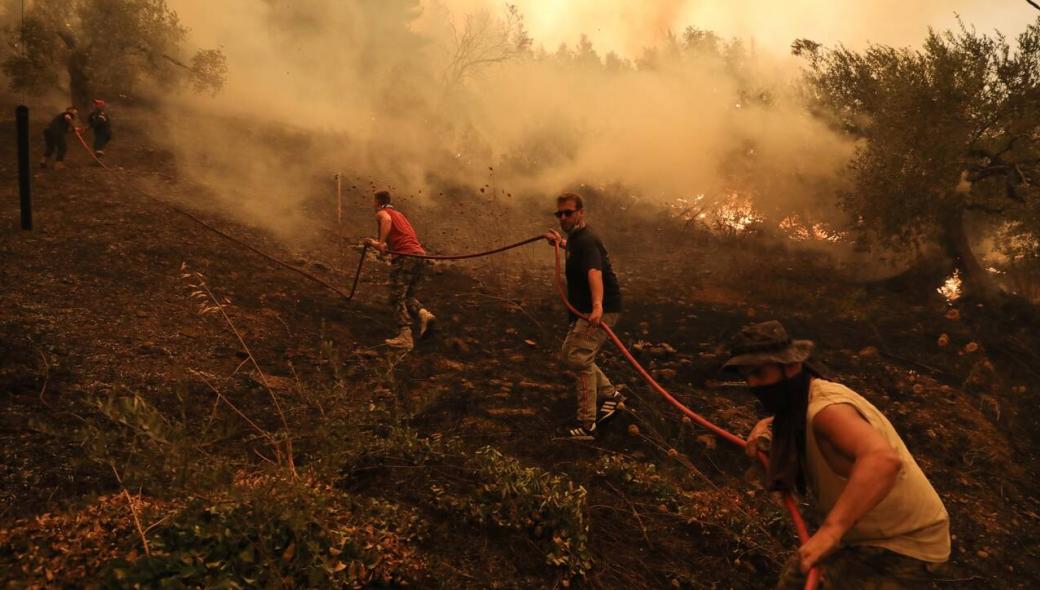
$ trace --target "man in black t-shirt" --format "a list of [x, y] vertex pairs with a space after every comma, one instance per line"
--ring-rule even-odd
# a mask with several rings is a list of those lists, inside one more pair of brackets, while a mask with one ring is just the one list
[[93, 148], [96, 156], [100, 158], [104, 156], [104, 149], [112, 137], [112, 128], [106, 102], [101, 99], [93, 99], [94, 109], [88, 117], [88, 121], [89, 125], [93, 131]]
[[[566, 271], [568, 299], [575, 308], [587, 316], [588, 321], [569, 312], [571, 324], [562, 349], [563, 360], [577, 373], [578, 424], [567, 431], [567, 437], [577, 440], [594, 440], [597, 421], [601, 421], [613, 415], [624, 398], [594, 362], [607, 337], [606, 332], [599, 327], [601, 323], [614, 327], [620, 316], [622, 301], [618, 282], [611, 265], [607, 251], [600, 240], [585, 223], [582, 197], [575, 193], [565, 193], [557, 197], [557, 210], [555, 214], [567, 239], [554, 230], [544, 236], [552, 244], [559, 242], [566, 248]], [[597, 413], [597, 402], [601, 396], [606, 399]]]
[[78, 116], [78, 109], [71, 105], [62, 113], [56, 116], [44, 130], [45, 152], [40, 162], [41, 167], [46, 168], [52, 155], [56, 156], [55, 168], [60, 170], [63, 166], [63, 162], [67, 149], [66, 135], [75, 128], [75, 123]]

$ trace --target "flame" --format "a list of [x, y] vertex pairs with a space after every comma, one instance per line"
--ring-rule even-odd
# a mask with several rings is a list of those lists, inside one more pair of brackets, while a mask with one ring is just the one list
[[[731, 193], [718, 201], [706, 200], [706, 196], [702, 193], [687, 197], [674, 199], [669, 205], [673, 217], [688, 223], [698, 222], [712, 232], [742, 234], [766, 219], [753, 207], [751, 199], [737, 193]], [[789, 216], [780, 221], [777, 227], [792, 240], [811, 240], [835, 243], [844, 240], [848, 233], [835, 230], [824, 223], [805, 224], [796, 216]]]
[[834, 230], [829, 227], [824, 223], [815, 223], [808, 225], [799, 220], [798, 216], [789, 216], [780, 221], [778, 225], [779, 229], [785, 233], [790, 239], [797, 240], [807, 240], [824, 241], [835, 243], [843, 240], [847, 236], [846, 232]]
[[959, 269], [955, 269], [953, 273], [944, 281], [943, 285], [936, 290], [947, 299], [947, 301], [952, 302], [956, 300], [961, 296], [962, 288], [962, 281]]
[[698, 222], [707, 227], [710, 231], [739, 233], [745, 231], [752, 225], [763, 220], [752, 207], [749, 199], [732, 194], [722, 201], [713, 203], [705, 203], [705, 194], [698, 194], [692, 197], [675, 199], [670, 205], [672, 216], [687, 223]]
[[701, 213], [699, 218], [715, 231], [726, 233], [742, 233], [763, 220], [753, 207], [750, 199], [734, 193]]

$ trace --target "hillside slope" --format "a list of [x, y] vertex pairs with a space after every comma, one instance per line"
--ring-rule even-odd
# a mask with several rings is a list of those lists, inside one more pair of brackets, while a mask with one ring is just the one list
[[[554, 358], [567, 325], [551, 286], [552, 252], [541, 243], [491, 260], [436, 265], [421, 294], [440, 319], [437, 332], [403, 357], [380, 345], [392, 333], [385, 301], [385, 266], [371, 258], [353, 302], [244, 250], [140, 192], [175, 203], [264, 251], [348, 288], [359, 252], [346, 246], [371, 225], [363, 197], [352, 199], [347, 227], [334, 228], [332, 201], [316, 195], [303, 214], [314, 222], [310, 235], [290, 243], [227, 216], [203, 188], [179, 176], [176, 161], [144, 135], [127, 135], [109, 150], [118, 174], [94, 166], [74, 143], [66, 171], [34, 171], [35, 230], [20, 232], [12, 181], [2, 205], [0, 289], [0, 571], [7, 587], [144, 583], [175, 578], [190, 587], [264, 578], [272, 585], [356, 584], [452, 588], [553, 588], [562, 584], [602, 588], [752, 588], [769, 586], [796, 540], [784, 513], [754, 482], [743, 454], [679, 419], [613, 351], [603, 368], [632, 390], [630, 409], [608, 425], [594, 445], [552, 441], [555, 431], [573, 417], [568, 372]], [[749, 320], [777, 317], [797, 336], [817, 339], [821, 358], [836, 378], [865, 394], [891, 418], [948, 505], [955, 535], [953, 560], [943, 575], [971, 586], [1033, 588], [1040, 577], [1040, 500], [1035, 487], [1037, 435], [1035, 357], [1014, 356], [1024, 338], [1021, 327], [999, 325], [986, 310], [963, 308], [955, 319], [943, 301], [911, 302], [844, 282], [826, 259], [746, 238], [680, 240], [664, 219], [600, 218], [627, 297], [621, 335], [679, 398], [733, 432], [746, 433], [756, 418], [749, 395], [713, 382], [724, 337]], [[452, 202], [406, 200], [421, 232], [459, 251], [527, 238], [550, 221], [498, 221], [497, 231], [473, 231], [469, 245]], [[13, 180], [15, 155], [9, 141], [0, 148], [0, 175]], [[199, 314], [200, 279], [224, 311]]]

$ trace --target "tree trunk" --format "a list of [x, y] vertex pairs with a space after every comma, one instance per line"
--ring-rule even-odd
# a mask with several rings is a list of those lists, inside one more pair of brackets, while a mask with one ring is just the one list
[[954, 198], [952, 203], [940, 219], [941, 229], [939, 243], [945, 255], [949, 257], [961, 272], [963, 294], [987, 301], [995, 301], [1002, 291], [992, 277], [979, 263], [972, 250], [965, 227], [964, 210]]
[[69, 31], [58, 31], [58, 35], [64, 43], [68, 51], [68, 56], [66, 62], [66, 67], [69, 79], [70, 104], [85, 110], [90, 106], [93, 97], [89, 77], [89, 58], [88, 51]]
[[71, 104], [76, 106], [83, 110], [87, 109], [91, 103], [93, 97], [88, 72], [88, 58], [85, 51], [77, 49], [70, 52], [67, 62], [67, 70], [69, 77], [69, 87]]

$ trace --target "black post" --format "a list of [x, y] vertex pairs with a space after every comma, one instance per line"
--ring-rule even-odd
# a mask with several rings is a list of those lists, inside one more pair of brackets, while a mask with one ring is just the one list
[[19, 186], [21, 206], [21, 226], [23, 230], [32, 230], [32, 224], [29, 141], [29, 108], [20, 104], [16, 109], [16, 126], [18, 157]]

